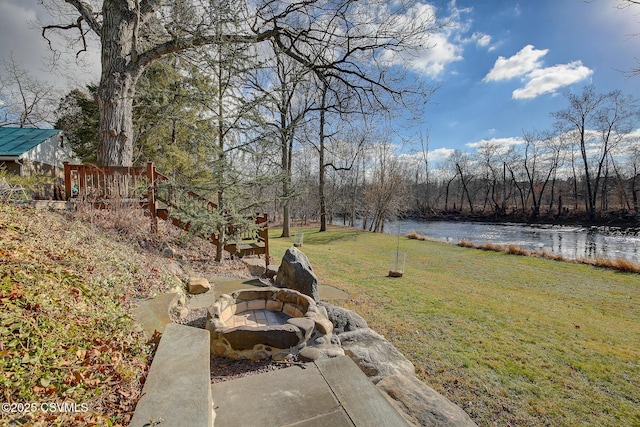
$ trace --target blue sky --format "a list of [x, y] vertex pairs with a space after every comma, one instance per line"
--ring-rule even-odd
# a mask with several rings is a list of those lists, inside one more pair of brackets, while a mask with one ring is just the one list
[[[635, 57], [640, 58], [640, 37], [629, 37], [634, 33], [640, 33], [640, 6], [621, 11], [617, 7], [621, 0], [439, 0], [417, 4], [423, 8], [435, 10], [439, 20], [451, 23], [442, 32], [432, 36], [433, 47], [421, 55], [413, 65], [413, 71], [427, 83], [442, 85], [424, 111], [423, 121], [412, 130], [398, 124], [405, 136], [430, 128], [430, 147], [434, 160], [456, 149], [473, 152], [475, 145], [484, 140], [508, 144], [518, 141], [524, 131], [551, 129], [553, 121], [549, 114], [564, 108], [567, 104], [563, 94], [567, 91], [580, 92], [583, 86], [592, 83], [600, 93], [620, 88], [625, 94], [640, 97], [640, 76], [630, 78], [619, 70], [628, 70], [636, 65]], [[72, 54], [59, 59], [69, 61], [54, 74], [42, 64], [42, 58], [50, 58], [51, 54], [34, 23], [35, 19], [48, 20], [47, 14], [36, 0], [0, 0], [0, 56], [6, 58], [10, 51], [37, 78], [50, 81], [52, 85], [68, 84], [70, 77], [76, 86], [83, 86], [99, 77], [99, 52], [95, 47], [84, 57], [88, 66], [78, 71]], [[419, 148], [419, 144], [404, 149], [408, 151]]]
[[520, 138], [523, 130], [550, 130], [553, 122], [550, 113], [567, 107], [565, 91], [579, 93], [586, 84], [593, 84], [598, 92], [620, 89], [627, 95], [640, 96], [640, 76], [630, 77], [622, 72], [636, 66], [635, 58], [640, 58], [640, 37], [629, 36], [640, 31], [640, 8], [619, 10], [619, 0], [547, 0], [525, 1], [495, 0], [459, 0], [440, 6], [438, 14], [441, 18], [451, 17], [454, 26], [446, 31], [448, 49], [439, 48], [442, 54], [431, 59], [442, 63], [441, 71], [437, 73], [422, 69], [423, 78], [442, 85], [432, 98], [432, 104], [425, 109], [423, 118], [430, 131], [430, 149], [442, 155], [451, 149], [473, 151], [474, 145], [483, 140], [497, 140], [508, 144]]

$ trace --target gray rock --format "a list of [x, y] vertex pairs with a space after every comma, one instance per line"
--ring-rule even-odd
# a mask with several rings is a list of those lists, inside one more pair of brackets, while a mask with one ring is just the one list
[[181, 277], [185, 276], [185, 270], [180, 263], [179, 263], [174, 260], [170, 260], [166, 262], [165, 266], [167, 273], [174, 276]]
[[162, 252], [165, 257], [170, 258], [174, 258], [176, 254], [176, 251], [168, 245], [166, 245], [163, 249], [163, 251]]
[[340, 345], [340, 341], [338, 337], [334, 335], [323, 335], [316, 331], [312, 339], [308, 341], [307, 346], [300, 350], [299, 355], [302, 361], [308, 362], [323, 359], [344, 356], [345, 352]]
[[298, 354], [299, 358], [304, 362], [312, 362], [320, 359], [324, 357], [323, 352], [319, 348], [307, 346], [301, 349]]
[[277, 272], [279, 268], [279, 265], [269, 264], [266, 269], [265, 276], [270, 279], [274, 279], [276, 276]]
[[333, 332], [333, 323], [327, 319], [325, 318], [319, 317], [315, 319], [315, 327], [320, 333], [325, 335], [328, 334], [332, 334]]
[[318, 313], [323, 317], [328, 319], [328, 314], [326, 308], [320, 304], [317, 304], [316, 307]]
[[318, 287], [318, 281], [316, 276], [313, 272], [308, 259], [304, 253], [295, 247], [287, 249], [284, 255], [275, 280], [275, 285], [278, 287], [293, 289], [312, 298], [315, 302], [319, 302]]
[[248, 269], [251, 275], [260, 277], [265, 274], [266, 269], [265, 268], [265, 261], [259, 258], [242, 258], [242, 262]]
[[333, 358], [343, 356], [345, 355], [344, 351], [338, 346], [325, 346], [321, 347], [311, 346], [307, 346], [300, 350], [298, 355], [303, 362], [310, 362], [322, 359]]
[[322, 346], [332, 346], [341, 347], [341, 343], [339, 337], [336, 335], [331, 334], [329, 335], [316, 335], [316, 336], [313, 340], [313, 345]]
[[468, 415], [459, 407], [414, 376], [398, 374], [384, 378], [377, 383], [378, 387], [393, 399], [392, 403], [404, 414], [406, 419], [415, 425], [441, 427], [478, 427]]
[[362, 328], [368, 328], [368, 325], [364, 318], [352, 311], [324, 302], [320, 302], [318, 305], [326, 310], [328, 319], [334, 324], [333, 334], [340, 334], [345, 332], [352, 331]]
[[182, 320], [186, 319], [189, 315], [189, 309], [186, 307], [182, 306], [180, 307], [176, 307], [174, 314], [177, 318]]
[[411, 376], [415, 374], [415, 366], [391, 344], [385, 338], [369, 328], [361, 328], [354, 331], [345, 332], [338, 335], [345, 353], [350, 356], [365, 374], [375, 383], [388, 376], [398, 374], [402, 374]]

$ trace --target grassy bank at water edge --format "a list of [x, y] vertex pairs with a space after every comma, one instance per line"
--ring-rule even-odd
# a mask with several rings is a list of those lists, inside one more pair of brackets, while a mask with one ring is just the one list
[[[340, 304], [361, 314], [373, 329], [381, 333], [414, 363], [421, 379], [459, 405], [480, 425], [521, 426], [574, 426], [578, 425], [621, 426], [640, 425], [640, 275], [545, 259], [490, 252], [434, 242], [400, 239], [400, 251], [408, 253], [404, 276], [400, 278], [387, 278], [391, 256], [396, 249], [397, 236], [362, 232], [345, 228], [333, 228], [321, 234], [315, 229], [295, 229], [305, 233], [302, 250], [308, 257], [321, 283], [334, 286], [350, 293], [351, 301]], [[294, 238], [278, 238], [281, 230], [271, 230], [271, 255], [279, 260]]]

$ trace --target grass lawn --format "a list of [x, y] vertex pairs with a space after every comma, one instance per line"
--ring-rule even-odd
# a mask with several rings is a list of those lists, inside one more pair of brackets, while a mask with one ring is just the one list
[[[295, 229], [305, 232], [303, 249], [321, 282], [349, 292], [351, 301], [341, 304], [361, 314], [373, 329], [381, 333], [415, 364], [420, 378], [463, 408], [479, 425], [522, 426], [575, 426], [579, 425], [618, 426], [640, 426], [640, 275], [612, 271], [585, 265], [471, 249], [440, 243], [400, 239], [400, 250], [408, 254], [403, 278], [387, 278], [391, 256], [396, 249], [397, 237], [334, 227], [322, 234], [315, 229]], [[271, 255], [279, 260], [294, 238], [278, 238], [281, 230], [271, 230]]]

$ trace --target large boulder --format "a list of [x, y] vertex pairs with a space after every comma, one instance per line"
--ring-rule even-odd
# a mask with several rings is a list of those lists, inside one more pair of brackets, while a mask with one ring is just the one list
[[415, 425], [422, 426], [447, 427], [478, 427], [462, 409], [421, 381], [413, 375], [396, 374], [385, 378], [378, 382], [377, 386], [391, 398], [394, 405], [405, 417], [408, 421]]
[[205, 278], [197, 277], [190, 277], [188, 283], [187, 288], [189, 293], [193, 295], [198, 294], [209, 292], [211, 288], [209, 281]]
[[316, 276], [313, 272], [312, 268], [308, 259], [304, 253], [295, 247], [290, 247], [285, 253], [277, 273], [275, 283], [277, 287], [293, 289], [314, 299], [315, 303], [319, 301], [318, 286], [318, 281]]
[[338, 335], [346, 355], [350, 356], [365, 374], [370, 378], [372, 382], [376, 383], [385, 377], [397, 374], [409, 375], [410, 376], [415, 375], [415, 367], [409, 360], [381, 335], [369, 328], [361, 328], [356, 330], [342, 333]]
[[324, 302], [320, 302], [319, 306], [324, 307], [327, 313], [327, 318], [332, 322], [334, 327], [333, 332], [335, 334], [340, 334], [345, 332], [352, 331], [362, 328], [369, 328], [366, 320], [356, 313], [350, 310]]

